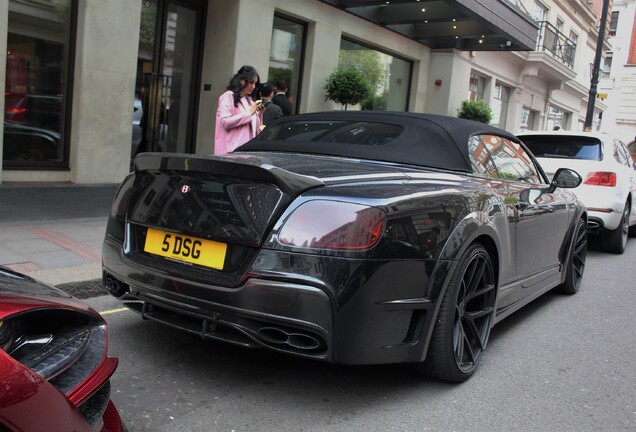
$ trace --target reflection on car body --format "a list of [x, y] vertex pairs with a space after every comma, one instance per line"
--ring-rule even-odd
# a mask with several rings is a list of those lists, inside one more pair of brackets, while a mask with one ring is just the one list
[[[577, 186], [581, 178], [571, 170], [563, 170], [550, 182], [516, 136], [488, 125], [449, 117], [409, 113], [333, 112], [288, 116], [269, 125], [258, 137], [228, 155], [207, 157], [149, 152], [135, 157], [134, 172], [123, 182], [113, 203], [103, 247], [103, 280], [108, 291], [143, 316], [203, 337], [253, 348], [258, 347], [312, 359], [345, 364], [411, 363], [418, 372], [457, 383], [471, 377], [485, 348], [492, 325], [552, 288], [572, 294], [579, 290], [586, 257], [586, 210], [567, 188]], [[178, 237], [181, 242], [211, 241], [215, 246], [197, 248], [198, 257], [175, 246]], [[202, 259], [207, 254], [217, 260], [214, 265]]]

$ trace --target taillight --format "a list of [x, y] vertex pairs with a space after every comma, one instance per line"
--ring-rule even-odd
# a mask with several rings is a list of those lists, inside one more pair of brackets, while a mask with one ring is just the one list
[[612, 172], [592, 172], [587, 175], [584, 184], [596, 186], [600, 186], [615, 187], [617, 182], [616, 177], [616, 173]]
[[278, 241], [281, 245], [298, 248], [348, 250], [363, 250], [373, 247], [379, 240], [384, 229], [386, 218], [385, 212], [377, 208], [358, 204], [334, 201], [320, 200], [313, 200], [300, 205], [285, 222], [278, 235]]

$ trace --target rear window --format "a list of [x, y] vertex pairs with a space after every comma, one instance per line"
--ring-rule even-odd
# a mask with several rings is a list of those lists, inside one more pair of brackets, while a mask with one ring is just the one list
[[279, 123], [266, 128], [258, 135], [257, 140], [274, 141], [297, 141], [366, 145], [383, 145], [392, 141], [402, 133], [403, 127], [399, 125], [383, 123], [348, 121], [305, 121], [301, 122], [289, 122]]
[[601, 160], [601, 143], [599, 139], [591, 137], [573, 136], [535, 135], [531, 136], [521, 136], [520, 138], [536, 157], [549, 158], [561, 158], [590, 160]]

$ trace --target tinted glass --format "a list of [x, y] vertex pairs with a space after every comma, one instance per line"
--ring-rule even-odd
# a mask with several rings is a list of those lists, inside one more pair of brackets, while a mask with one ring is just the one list
[[599, 139], [591, 137], [575, 136], [563, 136], [538, 135], [534, 136], [521, 136], [522, 140], [534, 155], [535, 157], [556, 158], [565, 158], [589, 160], [601, 160], [601, 143]]
[[519, 181], [525, 181], [533, 183], [542, 183], [541, 178], [536, 169], [530, 156], [521, 145], [513, 142], [506, 138], [493, 135], [479, 135], [471, 138], [470, 146], [471, 150], [471, 157], [474, 161], [473, 164], [481, 160], [482, 162], [476, 164], [483, 167], [483, 171], [491, 177]]
[[373, 146], [386, 144], [399, 136], [403, 130], [403, 126], [381, 123], [346, 121], [313, 121], [311, 122], [287, 122], [273, 125], [264, 129], [257, 139], [268, 141], [300, 141], [366, 145]]
[[64, 115], [67, 92], [71, 1], [25, 1], [11, 0], [9, 6], [7, 35], [4, 122], [4, 139], [3, 162], [5, 167], [65, 167], [65, 120]]

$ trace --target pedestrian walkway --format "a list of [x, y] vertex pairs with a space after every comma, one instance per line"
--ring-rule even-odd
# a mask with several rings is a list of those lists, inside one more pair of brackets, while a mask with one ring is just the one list
[[116, 185], [81, 186], [68, 184], [40, 185], [8, 184], [0, 184], [0, 264], [52, 285], [92, 280], [101, 278], [101, 248], [110, 206], [117, 189]]

